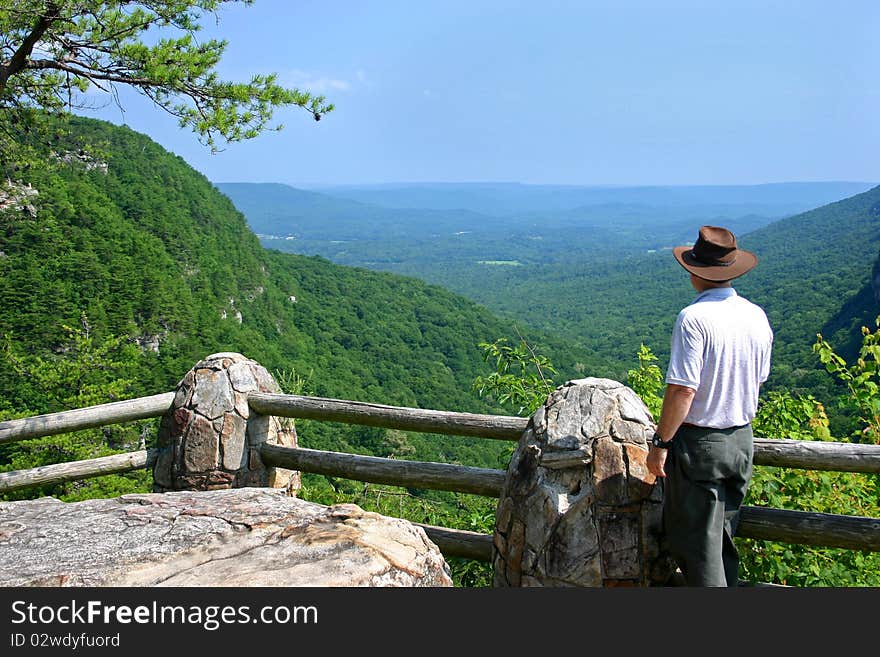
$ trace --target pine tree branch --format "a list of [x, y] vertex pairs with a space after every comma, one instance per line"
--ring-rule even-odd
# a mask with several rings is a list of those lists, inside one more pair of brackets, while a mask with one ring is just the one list
[[51, 25], [60, 18], [60, 8], [55, 2], [49, 2], [45, 13], [39, 17], [33, 28], [13, 55], [8, 64], [0, 67], [0, 95], [4, 91], [9, 78], [25, 68], [35, 46]]

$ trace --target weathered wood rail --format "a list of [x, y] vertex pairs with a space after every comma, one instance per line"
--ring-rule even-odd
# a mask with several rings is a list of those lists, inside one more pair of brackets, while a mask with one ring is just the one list
[[153, 466], [157, 457], [157, 450], [153, 449], [123, 453], [91, 459], [42, 466], [25, 470], [0, 472], [0, 493], [47, 484], [54, 484], [126, 472], [138, 469], [149, 468]]
[[[858, 550], [880, 551], [880, 539], [876, 538], [880, 530], [880, 520], [872, 518], [853, 517], [745, 506], [742, 510], [737, 535], [754, 539]], [[490, 561], [492, 556], [492, 536], [475, 532], [449, 529], [420, 524], [444, 554], [482, 561]]]
[[[528, 424], [528, 418], [429, 410], [317, 397], [252, 393], [248, 397], [249, 404], [257, 412], [265, 415], [356, 424], [401, 430], [517, 441]], [[0, 422], [0, 444], [161, 416], [171, 405], [175, 393], [169, 392], [151, 396], [56, 413]], [[770, 439], [755, 437], [754, 465], [845, 472], [880, 473], [880, 445], [835, 442]]]
[[394, 429], [515, 441], [519, 439], [528, 422], [527, 418], [441, 411], [383, 405], [361, 402], [326, 398], [264, 393], [250, 393], [247, 400], [251, 408], [264, 415], [347, 423]]
[[[252, 410], [262, 415], [358, 424], [393, 429], [514, 441], [518, 439], [529, 422], [527, 418], [417, 409], [326, 398], [251, 392], [247, 399]], [[417, 488], [442, 490], [497, 497], [504, 483], [505, 471], [438, 463], [399, 460], [265, 444], [261, 449], [262, 458], [269, 465], [375, 483]], [[880, 519], [745, 506], [742, 511], [737, 535], [748, 538], [859, 550], [880, 551]], [[0, 444], [159, 416], [169, 409], [175, 394], [166, 393], [142, 398], [28, 418], [0, 422]], [[845, 472], [880, 473], [880, 445], [755, 438], [754, 465]], [[29, 470], [0, 473], [0, 492], [152, 467], [157, 456], [155, 450], [144, 450], [94, 459], [46, 466]], [[492, 535], [427, 525], [422, 525], [444, 554], [488, 561], [492, 557]]]
[[336, 476], [367, 482], [399, 486], [450, 491], [494, 497], [499, 495], [505, 476], [505, 471], [439, 463], [402, 460], [300, 448], [291, 448], [265, 444], [260, 450], [263, 460], [267, 465], [287, 468], [317, 474]]
[[174, 392], [169, 392], [146, 397], [109, 403], [78, 409], [0, 422], [0, 444], [76, 431], [160, 416], [170, 407], [174, 398]]

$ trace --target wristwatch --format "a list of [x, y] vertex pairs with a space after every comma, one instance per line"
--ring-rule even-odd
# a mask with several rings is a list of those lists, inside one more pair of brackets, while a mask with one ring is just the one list
[[666, 449], [670, 447], [672, 441], [664, 441], [658, 432], [655, 431], [651, 439], [651, 444], [655, 447], [663, 449]]

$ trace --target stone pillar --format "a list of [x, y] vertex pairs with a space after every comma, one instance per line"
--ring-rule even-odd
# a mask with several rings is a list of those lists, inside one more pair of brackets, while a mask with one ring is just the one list
[[555, 390], [531, 419], [511, 458], [496, 514], [493, 561], [495, 586], [646, 586], [666, 584], [674, 571], [674, 564], [659, 544], [662, 519], [662, 486], [646, 468], [647, 444], [654, 427], [649, 411], [632, 389], [609, 379], [588, 378], [568, 382]]
[[158, 437], [159, 456], [154, 467], [154, 492], [174, 490], [210, 490], [250, 486], [284, 488], [293, 497], [300, 486], [300, 472], [266, 467], [260, 457], [260, 446], [265, 442], [295, 447], [298, 443], [293, 419], [262, 416], [250, 411], [246, 395], [253, 391], [276, 393], [281, 392], [277, 382], [262, 365], [237, 353], [217, 353], [209, 356], [196, 364], [178, 384], [173, 404], [161, 419]]

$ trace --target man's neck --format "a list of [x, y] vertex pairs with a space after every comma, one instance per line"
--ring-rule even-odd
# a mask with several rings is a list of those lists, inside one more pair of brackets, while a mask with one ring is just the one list
[[731, 281], [721, 282], [714, 282], [699, 278], [693, 275], [691, 278], [692, 285], [699, 294], [711, 289], [728, 288], [732, 287]]

